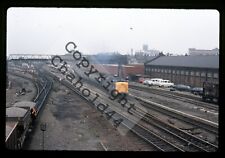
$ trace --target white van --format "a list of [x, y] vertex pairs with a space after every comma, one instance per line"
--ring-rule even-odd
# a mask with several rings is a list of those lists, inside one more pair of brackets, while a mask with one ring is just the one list
[[168, 80], [163, 80], [159, 83], [159, 87], [170, 87], [174, 85], [174, 83], [173, 83]]
[[153, 78], [149, 80], [148, 81], [148, 85], [151, 86], [159, 86], [160, 82], [164, 79], [158, 78]]

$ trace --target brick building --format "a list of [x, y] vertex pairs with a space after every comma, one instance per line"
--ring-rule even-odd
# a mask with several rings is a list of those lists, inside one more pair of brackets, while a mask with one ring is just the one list
[[[100, 72], [104, 74], [112, 75], [116, 75], [118, 72], [118, 64], [120, 64], [121, 65], [120, 76], [126, 78], [124, 77], [135, 75], [137, 74], [144, 75], [144, 65], [142, 61], [142, 64], [128, 64], [128, 62], [127, 55], [111, 54], [109, 54], [105, 53], [107, 54], [89, 55], [84, 55], [89, 61], [91, 65], [92, 65]], [[68, 54], [64, 55], [61, 55], [61, 58], [66, 61], [69, 62], [74, 62], [74, 60], [72, 54]]]
[[202, 87], [202, 83], [205, 81], [210, 81], [214, 82], [219, 83], [219, 56], [217, 55], [206, 55], [202, 56], [201, 55], [197, 56], [161, 56], [145, 63], [145, 74], [150, 76], [150, 78], [159, 78], [168, 79], [175, 83], [176, 84], [182, 84], [199, 87]]
[[[121, 69], [122, 73], [122, 77], [126, 77], [128, 76], [135, 75], [139, 74], [144, 75], [144, 65], [142, 64], [131, 64], [127, 65], [122, 65]], [[117, 74], [118, 70], [118, 65], [116, 64], [93, 64], [94, 67], [100, 72], [106, 74], [114, 75]]]

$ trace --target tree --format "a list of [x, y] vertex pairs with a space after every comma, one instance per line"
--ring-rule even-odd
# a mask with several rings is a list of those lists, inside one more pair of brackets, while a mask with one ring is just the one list
[[159, 56], [165, 56], [162, 51], [161, 53], [160, 51]]

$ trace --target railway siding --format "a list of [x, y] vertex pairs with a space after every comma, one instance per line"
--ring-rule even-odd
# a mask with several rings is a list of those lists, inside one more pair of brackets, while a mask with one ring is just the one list
[[[178, 147], [173, 145], [171, 147], [171, 143], [168, 142], [166, 139], [158, 137], [159, 138], [155, 138], [155, 134], [151, 132], [147, 129], [144, 127], [140, 127], [140, 125], [139, 124], [135, 124], [135, 127], [130, 118], [126, 118], [128, 117], [120, 112], [122, 111], [118, 112], [118, 109], [113, 108], [113, 110], [117, 112], [123, 119], [122, 125], [127, 127], [129, 129], [134, 133], [157, 148], [158, 150], [163, 151], [184, 151], [184, 150]], [[185, 142], [184, 145], [185, 146], [190, 143], [189, 148], [192, 146], [193, 146], [192, 148], [198, 151], [198, 150], [203, 151], [208, 151], [208, 149], [205, 149], [200, 146], [195, 145], [195, 147], [192, 143], [192, 142], [187, 143], [188, 141], [181, 137], [177, 135], [175, 136], [180, 138], [178, 139], [180, 139]], [[65, 81], [61, 81], [61, 83], [65, 84]], [[92, 87], [88, 86], [89, 88], [97, 90], [94, 88], [90, 88]], [[70, 88], [70, 87], [67, 83], [68, 88]], [[169, 143], [169, 144], [165, 145], [165, 143]], [[97, 93], [101, 94], [100, 92]], [[173, 134], [174, 136], [174, 133], [170, 133]], [[189, 140], [191, 139], [190, 137]], [[113, 117], [115, 117], [114, 115]], [[131, 128], [132, 127], [134, 128]], [[168, 130], [167, 131], [168, 133]]]
[[[204, 119], [188, 114], [184, 113], [184, 112], [173, 109], [157, 103], [135, 96], [132, 97], [134, 97], [138, 99], [138, 100], [146, 103], [152, 106], [152, 108], [154, 107], [162, 111], [163, 110], [167, 113], [174, 117], [179, 118], [180, 118], [185, 121], [185, 120], [189, 122], [189, 123], [191, 122], [197, 126], [198, 126], [202, 128], [206, 128], [205, 129], [218, 134], [218, 123], [217, 123]], [[150, 107], [149, 105], [148, 107]]]

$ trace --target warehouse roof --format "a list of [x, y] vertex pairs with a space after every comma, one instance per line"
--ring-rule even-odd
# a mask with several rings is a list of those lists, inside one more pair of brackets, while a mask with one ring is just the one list
[[154, 60], [149, 62], [146, 62], [146, 65], [150, 65], [165, 66], [172, 66], [189, 67], [206, 68], [219, 68], [219, 56], [217, 55], [200, 55], [198, 56], [162, 56], [157, 59]]

